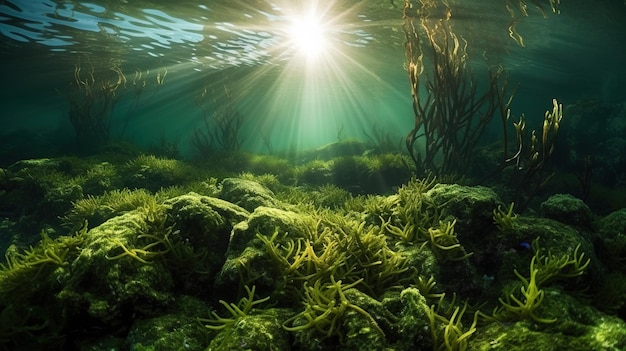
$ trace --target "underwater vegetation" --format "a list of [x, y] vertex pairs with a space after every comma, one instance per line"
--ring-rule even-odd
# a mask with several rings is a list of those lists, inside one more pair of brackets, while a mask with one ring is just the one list
[[[530, 333], [537, 342], [581, 350], [608, 345], [618, 349], [626, 344], [623, 319], [624, 303], [624, 210], [596, 219], [583, 202], [571, 196], [556, 195], [543, 202], [540, 214], [517, 213], [513, 202], [507, 205], [489, 188], [461, 185], [433, 178], [412, 178], [383, 194], [360, 194], [331, 183], [307, 181], [298, 175], [307, 170], [304, 165], [284, 167], [291, 162], [243, 154], [235, 157], [258, 163], [258, 173], [235, 173], [225, 178], [226, 170], [210, 170], [181, 161], [131, 154], [125, 160], [63, 159], [28, 164], [31, 175], [49, 180], [50, 189], [72, 181], [80, 195], [68, 202], [57, 226], [45, 226], [39, 239], [26, 246], [17, 239], [7, 250], [5, 262], [0, 267], [0, 345], [5, 349], [142, 348], [176, 349], [181, 342], [206, 350], [229, 350], [244, 346], [261, 350], [281, 349], [434, 350], [515, 349]], [[109, 174], [116, 185], [128, 182], [128, 187], [96, 187], [85, 181], [95, 172]], [[146, 187], [133, 186], [128, 174], [150, 179]], [[10, 180], [28, 167], [6, 169]], [[18, 187], [2, 196], [24, 195]], [[376, 173], [378, 161], [370, 160], [372, 174]], [[84, 188], [99, 190], [85, 195]]]
[[74, 130], [77, 144], [81, 149], [95, 151], [107, 144], [111, 139], [111, 132], [113, 121], [113, 113], [119, 99], [125, 92], [132, 91], [131, 102], [120, 127], [123, 134], [134, 112], [142, 101], [141, 97], [148, 84], [156, 84], [156, 89], [152, 97], [164, 83], [167, 73], [167, 69], [163, 68], [157, 71], [155, 75], [155, 83], [146, 83], [151, 79], [149, 71], [136, 70], [132, 82], [127, 78], [122, 69], [122, 60], [114, 59], [102, 66], [95, 64], [86, 56], [78, 59], [74, 65], [73, 76], [64, 92], [66, 98], [69, 104], [69, 120]]
[[[565, 108], [555, 99], [536, 132], [528, 130], [523, 115], [509, 122], [515, 88], [509, 89], [508, 74], [502, 67], [490, 68], [484, 92], [466, 64], [467, 43], [447, 21], [426, 15], [430, 1], [417, 8], [405, 1], [404, 28], [414, 116], [404, 144], [409, 155], [399, 152], [389, 136], [374, 126], [366, 135], [370, 143], [343, 139], [303, 154], [253, 154], [241, 150], [247, 138], [264, 136], [246, 135], [235, 94], [227, 84], [220, 84], [223, 92], [215, 93], [204, 87], [195, 102], [203, 114], [203, 127], [195, 131], [191, 141], [198, 158], [191, 160], [176, 159], [178, 145], [163, 138], [154, 153], [111, 140], [110, 116], [123, 90], [134, 92], [125, 123], [142, 100], [148, 74], [138, 69], [131, 84], [117, 61], [99, 70], [88, 63], [77, 64], [68, 94], [71, 124], [79, 145], [99, 152], [91, 155], [22, 160], [0, 169], [0, 245], [6, 254], [0, 266], [0, 350], [417, 350], [450, 351], [481, 350], [626, 350], [626, 210], [615, 207], [608, 213], [595, 213], [584, 200], [594, 197], [590, 158], [578, 179], [581, 197], [557, 193], [551, 163], [560, 146]], [[489, 123], [502, 120], [502, 144], [487, 152], [480, 143]], [[512, 16], [526, 12], [526, 2], [504, 1]], [[578, 120], [601, 107], [578, 104]], [[523, 47], [523, 38], [511, 23], [511, 38]], [[606, 171], [614, 164], [605, 159], [603, 179], [621, 177]], [[167, 70], [156, 73], [157, 92]], [[532, 1], [544, 15], [543, 4]], [[554, 12], [559, 1], [549, 1]]]

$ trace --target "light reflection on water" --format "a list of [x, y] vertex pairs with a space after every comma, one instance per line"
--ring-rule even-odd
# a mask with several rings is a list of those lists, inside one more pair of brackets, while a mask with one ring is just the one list
[[[117, 0], [85, 2], [66, 0], [6, 0], [0, 3], [0, 54], [5, 60], [0, 72], [12, 88], [2, 96], [5, 116], [20, 115], [3, 121], [4, 128], [13, 123], [40, 124], [42, 120], [65, 119], [67, 113], [62, 91], [72, 82], [75, 64], [100, 66], [119, 65], [130, 81], [138, 70], [149, 76], [152, 90], [133, 121], [142, 133], [158, 121], [170, 122], [175, 115], [178, 129], [193, 130], [198, 124], [198, 110], [192, 100], [204, 86], [213, 81], [215, 72], [225, 72], [245, 99], [241, 107], [255, 119], [246, 127], [257, 131], [276, 123], [275, 134], [285, 141], [290, 133], [299, 141], [311, 139], [310, 145], [335, 139], [338, 129], [360, 131], [373, 120], [405, 135], [412, 121], [408, 80], [403, 68], [405, 39], [402, 29], [402, 10], [400, 1], [363, 0], [293, 1], [289, 0], [205, 1], [133, 1]], [[456, 29], [469, 43], [471, 64], [479, 79], [484, 79], [486, 66], [502, 64], [511, 71], [511, 82], [521, 84], [516, 97], [515, 112], [541, 117], [553, 97], [569, 101], [598, 91], [623, 98], [624, 86], [618, 78], [626, 58], [622, 48], [626, 32], [620, 12], [604, 6], [613, 0], [598, 0], [591, 3], [580, 0], [563, 0], [561, 15], [549, 13], [546, 19], [536, 8], [528, 7], [529, 17], [515, 17], [526, 47], [522, 48], [510, 37], [507, 29], [512, 19], [502, 4], [517, 2], [506, 0], [466, 0], [455, 2], [451, 17]], [[289, 14], [310, 3], [321, 5], [320, 12], [333, 21], [329, 31], [334, 56], [321, 61], [326, 70], [312, 71], [289, 45]], [[130, 83], [120, 93], [119, 115], [133, 96]], [[156, 72], [169, 70], [163, 88], [154, 95]], [[312, 130], [324, 134], [323, 138], [312, 134]]]
[[[224, 65], [259, 64], [271, 58], [268, 53], [285, 39], [281, 27], [288, 21], [279, 7], [269, 4], [263, 4], [258, 8], [247, 8], [239, 2], [231, 4], [215, 2], [209, 5], [201, 5], [188, 2], [177, 2], [173, 5], [139, 2], [125, 4], [110, 2], [105, 6], [87, 2], [14, 0], [0, 4], [0, 33], [3, 41], [14, 41], [22, 43], [37, 43], [53, 51], [86, 52], [94, 53], [107, 51], [107, 46], [122, 45], [127, 51], [141, 52], [153, 57], [165, 57], [170, 50], [197, 50], [201, 47], [211, 48], [202, 54], [211, 58], [213, 68]], [[374, 37], [353, 23], [368, 21], [367, 16], [355, 12], [346, 18], [351, 23], [349, 30], [347, 25], [337, 34], [343, 44], [357, 47], [367, 45]]]

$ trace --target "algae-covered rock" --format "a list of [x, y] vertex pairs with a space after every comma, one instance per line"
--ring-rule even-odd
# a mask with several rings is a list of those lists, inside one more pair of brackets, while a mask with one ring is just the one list
[[415, 288], [408, 288], [401, 291], [400, 298], [396, 297], [400, 307], [396, 344], [398, 348], [402, 350], [411, 348], [415, 344], [431, 339], [429, 328], [428, 317], [426, 313], [430, 306], [425, 297], [421, 294], [419, 290]]
[[288, 332], [283, 329], [282, 324], [285, 318], [285, 311], [277, 309], [266, 309], [259, 313], [251, 314], [239, 317], [234, 324], [225, 328], [212, 339], [206, 351], [237, 350], [244, 350], [267, 351], [290, 350], [290, 345]]
[[553, 219], [565, 224], [587, 228], [590, 227], [593, 219], [591, 211], [587, 205], [580, 199], [568, 194], [556, 194], [547, 199], [546, 201], [541, 204], [541, 213], [544, 217]]
[[229, 246], [228, 253], [229, 257], [242, 251], [248, 246], [249, 242], [255, 238], [257, 233], [270, 236], [276, 231], [280, 233], [286, 233], [291, 239], [302, 238], [307, 238], [305, 233], [312, 220], [309, 216], [294, 212], [275, 208], [260, 206], [249, 217], [245, 223], [242, 223], [233, 228], [232, 238]]
[[595, 233], [597, 248], [601, 252], [600, 258], [611, 268], [623, 271], [626, 258], [626, 209], [622, 209], [614, 212], [597, 221], [596, 225], [599, 230]]
[[386, 343], [386, 335], [382, 333], [383, 329], [388, 330], [395, 316], [384, 308], [386, 307], [375, 299], [355, 288], [345, 290], [344, 295], [349, 302], [363, 311], [367, 311], [368, 316], [355, 309], [349, 309], [345, 316], [343, 324], [345, 339], [344, 344], [346, 349], [353, 350], [361, 350], [365, 351], [372, 350], [384, 350]]
[[164, 240], [165, 233], [159, 233], [143, 209], [138, 209], [110, 219], [99, 226], [87, 231], [81, 254], [67, 266], [60, 268], [58, 279], [64, 286], [57, 296], [62, 303], [79, 315], [84, 314], [105, 324], [115, 324], [125, 322], [134, 314], [153, 315], [159, 308], [167, 305], [172, 301], [171, 290], [174, 284], [164, 262], [156, 259], [167, 251], [168, 247]]
[[548, 289], [542, 305], [542, 311], [547, 316], [555, 316], [556, 322], [546, 325], [542, 325], [529, 321], [521, 321], [513, 323], [503, 323], [495, 322], [480, 326], [470, 341], [471, 350], [520, 351], [532, 350], [545, 351], [558, 351], [562, 350], [577, 351], [599, 350], [616, 351], [626, 350], [626, 323], [618, 318], [606, 315], [570, 296], [555, 289]]
[[617, 211], [613, 212], [599, 220], [597, 223], [598, 231], [602, 233], [619, 233], [626, 234], [626, 209], [622, 209]]
[[260, 206], [275, 207], [277, 206], [277, 202], [274, 198], [273, 192], [262, 185], [256, 182], [250, 180], [235, 178], [226, 178], [221, 182], [222, 189], [220, 194], [220, 198], [240, 206], [251, 212], [256, 208]]
[[193, 245], [209, 245], [217, 251], [223, 254], [226, 247], [222, 247], [219, 243], [227, 243], [233, 226], [238, 223], [248, 218], [249, 214], [246, 210], [234, 204], [217, 198], [201, 195], [192, 192], [185, 195], [179, 196], [165, 201], [164, 204], [169, 207], [167, 212], [172, 218], [175, 224], [176, 229], [181, 230], [181, 235], [188, 239], [193, 240]]
[[[326, 295], [320, 298], [321, 305], [309, 305], [310, 311], [316, 311], [311, 315], [301, 313], [292, 318], [288, 323], [287, 327], [293, 329], [296, 349], [310, 351], [321, 349], [334, 349], [338, 344], [341, 349], [350, 350], [384, 350], [388, 341], [385, 330], [389, 331], [396, 320], [396, 316], [386, 309], [385, 305], [375, 299], [355, 288], [348, 288], [344, 290], [340, 286], [339, 288], [343, 293], [330, 296]], [[336, 288], [335, 284], [331, 289]], [[325, 289], [319, 293], [324, 293]]]
[[287, 236], [292, 239], [303, 238], [307, 237], [305, 233], [310, 226], [312, 220], [309, 216], [285, 210], [261, 206], [256, 208], [246, 221], [241, 222], [233, 227], [232, 233], [227, 252], [227, 259], [217, 277], [215, 285], [217, 290], [224, 291], [235, 289], [242, 274], [253, 278], [255, 283], [260, 290], [274, 289], [277, 281], [279, 282], [283, 267], [278, 267], [276, 262], [272, 260], [263, 242], [257, 238], [257, 234], [271, 237], [276, 233], [282, 237]]
[[168, 267], [173, 273], [175, 281], [178, 287], [195, 294], [208, 292], [216, 273], [220, 270], [225, 260], [233, 226], [237, 223], [246, 219], [250, 215], [245, 209], [221, 199], [200, 195], [192, 192], [165, 201], [164, 205], [168, 207], [167, 212], [173, 224], [172, 240], [176, 243], [174, 247], [174, 254]]
[[555, 257], [569, 256], [572, 260], [577, 249], [577, 255], [584, 254], [585, 261], [591, 258], [591, 264], [586, 270], [586, 280], [597, 273], [597, 260], [588, 234], [579, 230], [554, 220], [545, 218], [519, 217], [516, 221], [515, 230], [511, 231], [500, 242], [499, 253], [499, 272], [494, 274], [501, 279], [508, 277], [515, 280], [514, 270], [519, 270], [527, 265], [534, 253], [531, 244], [537, 239], [536, 245], [543, 255], [551, 255]]
[[461, 242], [463, 237], [468, 237], [474, 239], [484, 236], [485, 232], [485, 228], [489, 228], [493, 226], [493, 211], [501, 202], [497, 194], [490, 188], [479, 186], [466, 186], [455, 184], [437, 184], [425, 194], [426, 198], [434, 203], [444, 213], [452, 216], [457, 219], [455, 228], [459, 234]]
[[159, 351], [182, 350], [202, 350], [208, 342], [208, 334], [206, 328], [199, 323], [197, 318], [202, 317], [201, 313], [208, 310], [208, 307], [201, 301], [189, 296], [181, 296], [176, 303], [171, 309], [174, 312], [164, 314], [157, 317], [146, 319], [139, 319], [134, 322], [128, 334], [125, 345], [129, 349], [135, 351]]

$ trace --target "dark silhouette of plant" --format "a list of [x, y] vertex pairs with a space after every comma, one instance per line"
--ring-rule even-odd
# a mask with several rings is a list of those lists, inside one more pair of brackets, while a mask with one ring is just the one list
[[202, 156], [208, 156], [215, 152], [216, 148], [227, 152], [238, 151], [241, 146], [243, 141], [240, 137], [241, 128], [244, 122], [244, 116], [237, 109], [237, 102], [233, 95], [229, 83], [223, 84], [223, 94], [218, 94], [214, 92], [210, 93], [206, 86], [196, 98], [196, 103], [203, 112], [203, 127], [196, 129], [192, 138], [192, 144]]
[[75, 65], [74, 74], [74, 80], [67, 92], [67, 97], [70, 103], [69, 119], [75, 131], [77, 143], [81, 146], [90, 148], [102, 146], [108, 142], [110, 138], [111, 117], [116, 103], [118, 101], [117, 90], [126, 83], [126, 78], [120, 68], [120, 62], [113, 62], [104, 70], [97, 70], [92, 64], [84, 65], [79, 62]]
[[[406, 138], [406, 147], [414, 163], [418, 174], [451, 175], [466, 175], [472, 163], [480, 140], [487, 126], [497, 113], [506, 114], [512, 98], [505, 99], [507, 88], [507, 76], [501, 67], [490, 68], [484, 92], [478, 90], [479, 85], [467, 65], [467, 41], [452, 31], [449, 8], [444, 9], [442, 19], [429, 17], [425, 8], [420, 11], [415, 11], [407, 0], [404, 11], [404, 26], [406, 55], [413, 102], [414, 126]], [[424, 63], [425, 55], [430, 65], [429, 71]], [[423, 140], [423, 149], [417, 144], [417, 140]], [[415, 21], [418, 17], [420, 26], [416, 28]], [[419, 92], [426, 88], [426, 97]], [[506, 116], [501, 119], [506, 122]]]

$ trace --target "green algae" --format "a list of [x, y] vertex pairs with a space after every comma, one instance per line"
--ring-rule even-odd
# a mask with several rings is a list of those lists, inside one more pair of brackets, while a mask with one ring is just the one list
[[[36, 335], [52, 348], [63, 343], [81, 344], [86, 349], [98, 349], [98, 344], [147, 350], [164, 350], [179, 345], [220, 350], [243, 348], [275, 350], [292, 348], [304, 350], [341, 348], [358, 349], [432, 350], [523, 349], [534, 337], [540, 350], [560, 346], [583, 350], [583, 344], [600, 349], [619, 349], [624, 346], [623, 322], [613, 316], [622, 308], [620, 262], [623, 250], [619, 249], [620, 223], [603, 226], [605, 247], [613, 249], [610, 257], [597, 257], [589, 240], [599, 235], [586, 225], [575, 229], [559, 221], [566, 221], [570, 213], [550, 211], [550, 219], [526, 216], [496, 209], [503, 204], [490, 189], [439, 183], [432, 179], [412, 179], [390, 195], [357, 195], [336, 184], [293, 188], [276, 176], [242, 175], [243, 182], [234, 178], [224, 181], [191, 173], [179, 176], [182, 183], [154, 192], [146, 190], [106, 190], [101, 194], [77, 200], [65, 216], [66, 225], [79, 228], [86, 218], [90, 223], [81, 230], [81, 242], [71, 246], [65, 237], [48, 237], [28, 250], [13, 248], [0, 274], [12, 305], [0, 303], [4, 313], [0, 320], [5, 326], [9, 317], [15, 320], [9, 335], [2, 335], [2, 345], [13, 345], [29, 335]], [[472, 318], [479, 309], [486, 316], [495, 308], [520, 307], [510, 295], [525, 305], [524, 294], [535, 290], [536, 316], [511, 313], [500, 320]], [[107, 332], [95, 339], [70, 320], [87, 320]], [[23, 264], [30, 251], [37, 254], [27, 274], [11, 276], [6, 272]], [[589, 291], [591, 302], [580, 297], [580, 292], [591, 278], [605, 282], [602, 288]], [[130, 167], [123, 165], [98, 165], [93, 174]], [[196, 321], [208, 317], [220, 323], [205, 323], [225, 327], [211, 330]], [[197, 307], [183, 309], [179, 302], [192, 295]], [[518, 249], [519, 242], [531, 242], [541, 236], [532, 250]], [[260, 302], [249, 309], [237, 297]], [[28, 287], [28, 293], [18, 298], [16, 288]], [[65, 240], [68, 249], [54, 249]], [[537, 289], [531, 289], [532, 271]], [[42, 313], [24, 313], [31, 307]], [[251, 297], [246, 287], [256, 286]], [[601, 275], [597, 270], [606, 268], [609, 274]], [[43, 295], [46, 306], [36, 302]], [[605, 301], [602, 312], [594, 309]], [[494, 224], [494, 213], [501, 218]]]

